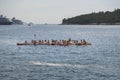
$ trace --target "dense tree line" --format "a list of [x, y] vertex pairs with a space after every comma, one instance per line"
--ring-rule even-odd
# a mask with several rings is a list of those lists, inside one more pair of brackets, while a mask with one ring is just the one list
[[88, 14], [86, 14], [74, 17], [66, 19], [66, 18], [63, 19], [62, 24], [115, 24], [120, 23], [120, 9], [117, 9], [112, 12], [108, 11], [104, 12], [93, 13], [95, 12]]

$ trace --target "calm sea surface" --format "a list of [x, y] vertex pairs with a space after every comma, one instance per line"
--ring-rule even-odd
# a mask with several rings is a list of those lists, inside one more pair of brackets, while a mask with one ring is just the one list
[[[120, 25], [42, 25], [26, 26], [20, 25], [4, 26], [0, 25], [0, 80], [120, 80]], [[73, 38], [71, 39], [79, 40], [84, 39], [92, 43], [92, 45], [86, 46], [48, 46], [44, 45], [30, 46], [17, 46], [16, 43], [19, 42], [24, 42], [25, 40], [30, 41], [34, 39], [37, 40], [47, 40], [56, 39], [58, 40], [67, 39], [69, 38]], [[34, 34], [36, 34], [36, 38], [34, 38]]]

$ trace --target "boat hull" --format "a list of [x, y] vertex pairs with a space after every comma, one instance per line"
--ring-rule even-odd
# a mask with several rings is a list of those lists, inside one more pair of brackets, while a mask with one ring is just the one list
[[0, 22], [0, 25], [12, 25], [12, 22]]
[[[51, 44], [45, 44], [41, 43], [43, 44], [39, 43], [34, 43], [36, 44], [32, 43], [17, 43], [17, 45], [50, 45], [55, 46], [53, 45], [64, 46], [69, 46], [71, 44], [53, 44], [55, 45]], [[77, 46], [87, 45], [91, 45], [91, 43], [88, 43], [84, 44], [74, 44]]]

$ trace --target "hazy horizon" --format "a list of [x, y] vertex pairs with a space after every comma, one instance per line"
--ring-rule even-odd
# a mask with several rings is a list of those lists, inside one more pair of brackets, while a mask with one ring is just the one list
[[51, 24], [59, 24], [61, 23], [63, 18], [67, 18], [83, 14], [91, 13], [91, 12], [108, 11], [113, 11], [115, 9], [120, 8], [120, 0], [91, 0], [93, 1], [87, 0], [50, 0], [52, 1], [48, 0], [0, 0], [0, 14], [4, 14], [3, 15], [8, 17], [9, 18], [16, 17], [16, 18], [21, 20], [25, 22], [30, 22], [42, 24], [46, 23]]

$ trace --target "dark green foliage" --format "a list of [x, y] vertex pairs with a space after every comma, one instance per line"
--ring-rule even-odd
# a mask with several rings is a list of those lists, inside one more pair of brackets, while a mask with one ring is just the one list
[[107, 24], [111, 24], [120, 23], [120, 9], [117, 9], [112, 12], [107, 11], [105, 12], [94, 13], [82, 15], [70, 18], [66, 19], [64, 18], [62, 22], [62, 24], [100, 24], [104, 23]]

